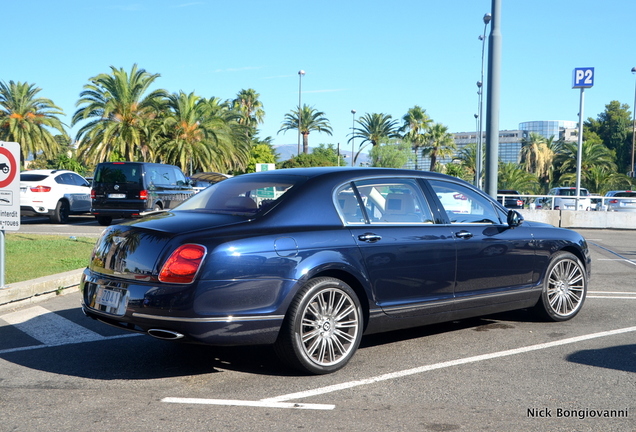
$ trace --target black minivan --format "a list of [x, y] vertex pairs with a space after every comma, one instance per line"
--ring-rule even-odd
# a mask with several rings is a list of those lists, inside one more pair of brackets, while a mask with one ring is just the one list
[[173, 208], [194, 194], [194, 190], [191, 184], [180, 169], [176, 166], [157, 163], [133, 162], [104, 162], [97, 165], [94, 175], [91, 193], [91, 212], [101, 225], [109, 225], [113, 218], [130, 218], [142, 216], [144, 212]]

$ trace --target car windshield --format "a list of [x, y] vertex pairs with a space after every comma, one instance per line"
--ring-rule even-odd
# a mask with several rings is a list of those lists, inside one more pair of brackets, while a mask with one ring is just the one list
[[100, 169], [98, 170], [94, 179], [95, 182], [112, 184], [117, 183], [130, 183], [134, 184], [138, 183], [141, 184], [141, 180], [142, 170], [140, 164], [121, 164], [115, 163], [113, 164], [105, 165]]
[[197, 194], [179, 206], [174, 210], [190, 210], [229, 214], [243, 214], [250, 215], [269, 208], [286, 193], [300, 183], [304, 182], [305, 177], [278, 175], [261, 175], [253, 176], [247, 175], [232, 178], [215, 184]]

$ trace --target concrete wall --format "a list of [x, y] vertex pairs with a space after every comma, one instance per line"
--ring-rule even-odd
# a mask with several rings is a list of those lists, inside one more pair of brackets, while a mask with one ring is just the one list
[[556, 210], [528, 210], [524, 209], [519, 211], [526, 220], [542, 222], [550, 224], [554, 226], [568, 228], [597, 228], [601, 229], [605, 228], [618, 229], [636, 229], [636, 212], [622, 212], [588, 211]]

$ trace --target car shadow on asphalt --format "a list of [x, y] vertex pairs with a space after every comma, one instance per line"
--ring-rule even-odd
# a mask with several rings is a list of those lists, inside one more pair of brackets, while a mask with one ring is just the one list
[[[5, 352], [0, 355], [5, 360], [32, 369], [58, 374], [101, 380], [144, 380], [210, 374], [230, 370], [246, 373], [275, 376], [299, 376], [306, 375], [289, 367], [278, 359], [272, 346], [240, 346], [218, 347], [159, 340], [146, 335], [131, 333], [90, 320], [85, 321], [79, 308], [57, 311], [57, 314], [75, 322], [80, 322], [87, 328], [100, 333], [106, 339], [97, 341], [55, 346], [42, 346]], [[509, 322], [520, 321], [526, 322], [532, 320], [533, 315], [526, 311], [517, 311], [492, 315], [363, 336], [359, 350], [367, 348], [471, 328], [477, 331], [485, 331], [496, 328], [514, 328]], [[16, 331], [10, 326], [1, 329], [6, 332]], [[6, 334], [7, 340], [15, 339], [16, 335]]]

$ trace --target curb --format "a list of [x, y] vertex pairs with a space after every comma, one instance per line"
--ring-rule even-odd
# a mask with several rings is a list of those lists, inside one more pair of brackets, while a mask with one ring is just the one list
[[31, 280], [13, 283], [0, 290], [0, 311], [44, 300], [58, 295], [76, 292], [79, 288], [79, 284], [84, 268], [79, 269], [53, 275], [41, 277]]

